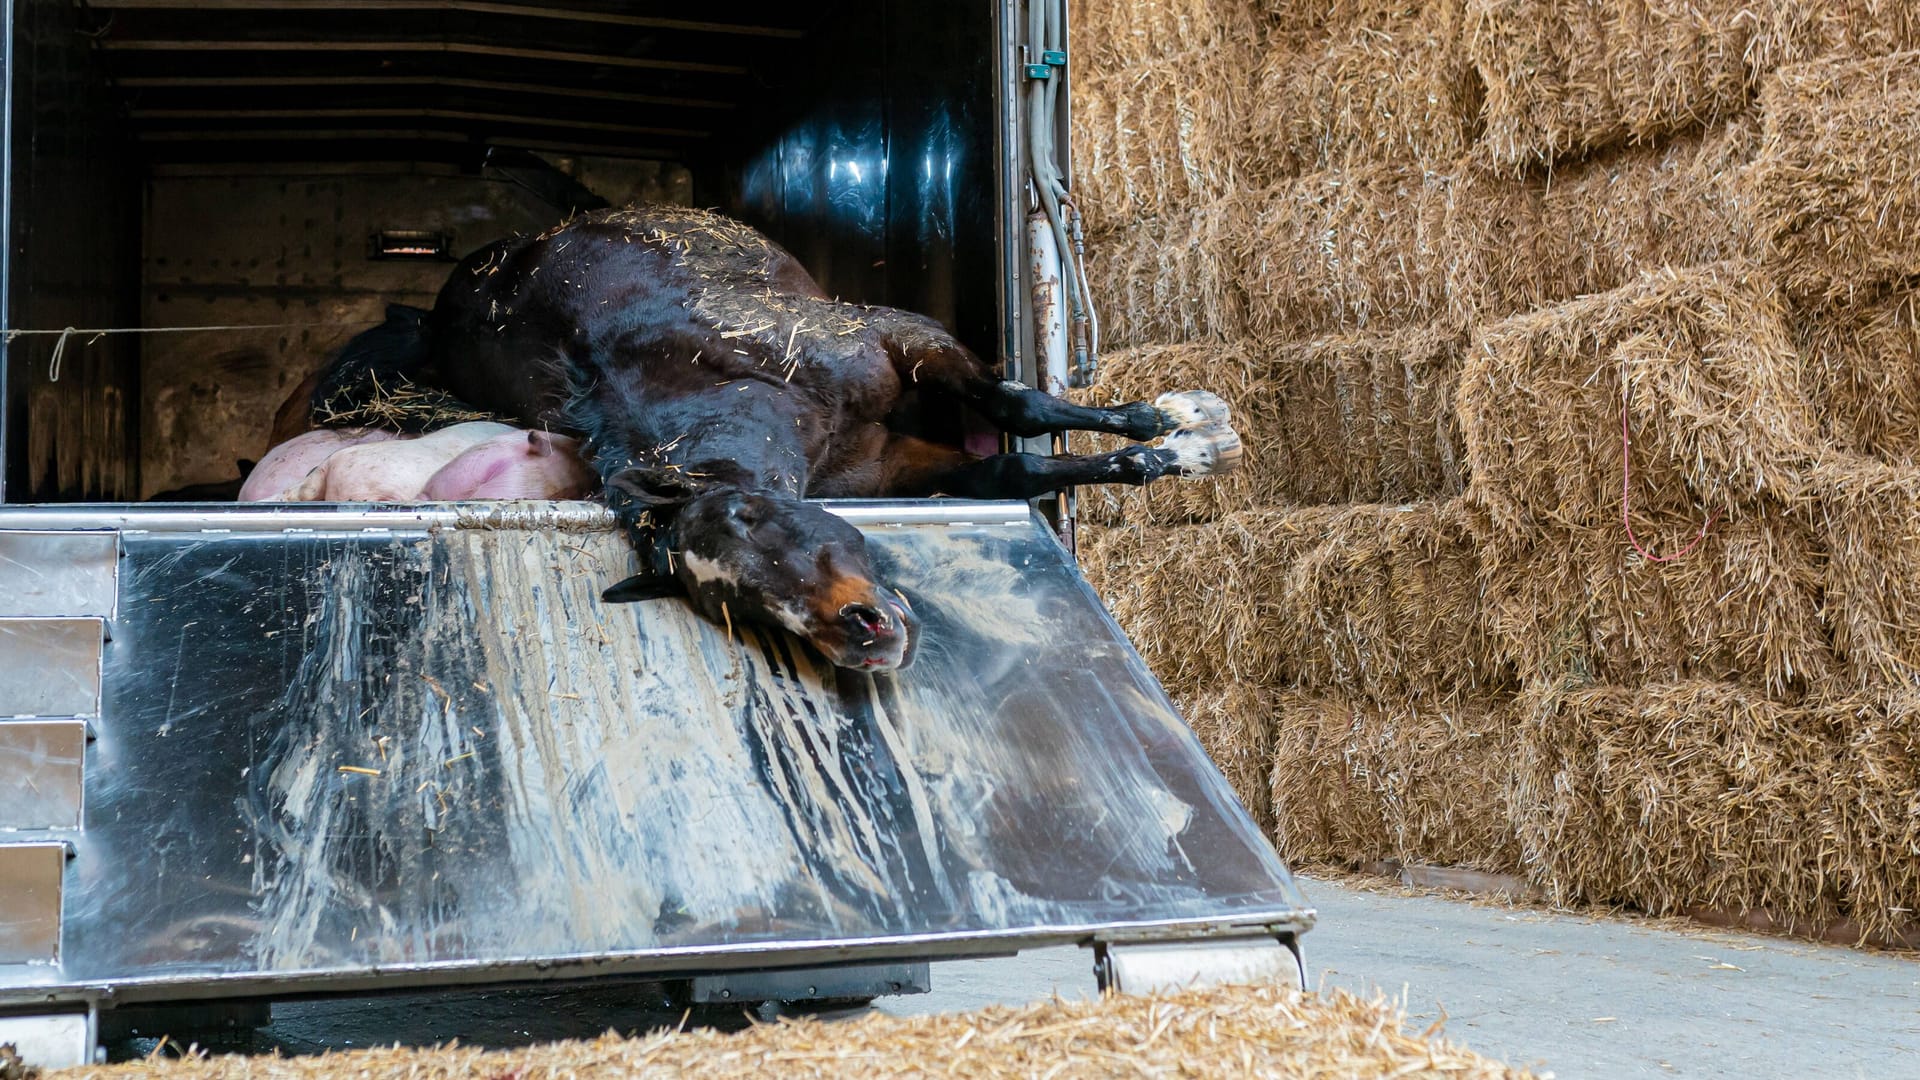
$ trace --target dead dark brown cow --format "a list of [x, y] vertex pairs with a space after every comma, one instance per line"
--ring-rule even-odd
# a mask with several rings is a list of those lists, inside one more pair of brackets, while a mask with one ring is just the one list
[[[1233, 467], [1241, 449], [1219, 398], [1197, 390], [1110, 408], [1084, 407], [1008, 382], [931, 319], [899, 310], [831, 301], [789, 254], [746, 225], [706, 212], [671, 206], [590, 212], [536, 237], [499, 242], [462, 261], [424, 321], [397, 307], [387, 325], [356, 338], [323, 374], [314, 399], [316, 420], [328, 424], [395, 424], [417, 430], [478, 414], [580, 437], [610, 504], [654, 556], [658, 572], [608, 589], [610, 601], [654, 595], [668, 576], [712, 619], [781, 625], [808, 639], [838, 666], [886, 672], [910, 663], [915, 625], [909, 604], [875, 579], [859, 532], [804, 498], [950, 496], [1023, 499], [1069, 486], [1203, 476]], [[1087, 429], [1162, 443], [1090, 456], [976, 455], [895, 430], [887, 423], [912, 396], [933, 408], [967, 405], [1016, 437]]]

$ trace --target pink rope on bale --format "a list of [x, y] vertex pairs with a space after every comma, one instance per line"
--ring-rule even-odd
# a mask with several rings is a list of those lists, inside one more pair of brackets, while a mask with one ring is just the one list
[[1695, 539], [1679, 552], [1663, 556], [1655, 556], [1638, 541], [1631, 524], [1631, 471], [1630, 448], [1631, 443], [1630, 420], [1630, 383], [1623, 371], [1622, 438], [1623, 466], [1622, 522], [1629, 542], [1636, 552], [1651, 563], [1665, 563], [1678, 561], [1694, 551], [1706, 538], [1708, 531], [1717, 519], [1718, 509], [1711, 511]]

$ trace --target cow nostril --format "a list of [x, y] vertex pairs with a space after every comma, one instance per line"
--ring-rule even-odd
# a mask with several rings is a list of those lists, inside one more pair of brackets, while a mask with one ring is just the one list
[[841, 609], [841, 616], [856, 623], [863, 630], [869, 633], [876, 633], [889, 629], [890, 619], [881, 609], [868, 605], [855, 603], [847, 605]]

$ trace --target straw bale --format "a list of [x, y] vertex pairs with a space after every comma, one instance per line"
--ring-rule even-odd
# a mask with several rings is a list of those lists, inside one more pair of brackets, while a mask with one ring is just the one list
[[1812, 469], [1806, 492], [1807, 507], [1828, 554], [1824, 569], [1824, 615], [1837, 654], [1850, 683], [1859, 688], [1920, 687], [1920, 470], [1835, 454], [1826, 456]]
[[1557, 300], [1611, 290], [1631, 283], [1644, 272], [1701, 265], [1756, 254], [1741, 217], [1735, 176], [1758, 150], [1759, 126], [1744, 115], [1711, 130], [1679, 136], [1656, 146], [1623, 148], [1563, 167], [1550, 176], [1529, 181], [1540, 188], [1541, 225], [1539, 231], [1540, 293]]
[[1477, 516], [1458, 500], [1402, 506], [1298, 507], [1236, 513], [1210, 525], [1159, 528], [1128, 526], [1098, 531], [1082, 548], [1082, 567], [1160, 680], [1175, 694], [1204, 693], [1231, 679], [1252, 687], [1302, 687], [1446, 702], [1511, 685], [1514, 676], [1486, 632], [1477, 575]]
[[1310, 507], [1238, 513], [1210, 525], [1157, 528], [1134, 526], [1087, 530], [1081, 542], [1080, 561], [1084, 574], [1164, 686], [1177, 697], [1189, 696], [1235, 682], [1253, 686], [1279, 686], [1295, 676], [1272, 628], [1284, 617], [1279, 594], [1284, 574], [1300, 551], [1324, 538], [1329, 525], [1345, 508]]
[[1271, 834], [1274, 825], [1272, 801], [1269, 790], [1275, 715], [1274, 694], [1265, 688], [1236, 683], [1195, 693], [1182, 704], [1182, 713], [1211, 760], [1217, 765], [1264, 834]]
[[104, 1080], [150, 1076], [170, 1080], [290, 1080], [346, 1076], [367, 1080], [446, 1080], [453, 1077], [512, 1077], [523, 1080], [629, 1077], [733, 1078], [887, 1076], [976, 1078], [1018, 1076], [1089, 1080], [1123, 1073], [1175, 1076], [1402, 1077], [1457, 1080], [1522, 1080], [1531, 1074], [1471, 1053], [1441, 1038], [1436, 1028], [1412, 1035], [1402, 1006], [1377, 996], [1368, 1000], [1338, 989], [1315, 995], [1277, 984], [1179, 990], [1153, 995], [1105, 995], [1093, 1000], [1050, 1000], [1022, 1006], [995, 1006], [964, 1013], [901, 1017], [874, 1012], [847, 1021], [788, 1017], [733, 1033], [704, 1028], [660, 1031], [627, 1039], [611, 1033], [592, 1041], [565, 1041], [497, 1052], [451, 1045], [432, 1049], [382, 1048], [286, 1059], [278, 1056], [158, 1059], [113, 1066], [90, 1066], [50, 1073], [47, 1080]]
[[1260, 35], [1254, 5], [1245, 0], [1081, 0], [1073, 5], [1069, 28], [1071, 59], [1076, 71], [1103, 71], [1211, 49], [1237, 42], [1251, 43]]
[[1517, 743], [1514, 711], [1505, 700], [1464, 701], [1441, 707], [1344, 695], [1289, 691], [1275, 698], [1271, 796], [1276, 848], [1289, 860], [1358, 863], [1386, 860], [1459, 866], [1509, 874], [1520, 868], [1519, 847], [1508, 809], [1507, 788]]
[[1076, 86], [1073, 119], [1075, 192], [1090, 229], [1110, 229], [1143, 218], [1177, 213], [1190, 205], [1219, 198], [1247, 182], [1264, 182], [1257, 159], [1249, 157], [1248, 115], [1254, 64], [1251, 44], [1235, 40], [1199, 52], [1134, 63], [1089, 74]]
[[1749, 75], [1745, 55], [1753, 30], [1752, 4], [1743, 0], [1467, 0], [1465, 46], [1486, 87], [1482, 150], [1498, 166], [1517, 171], [1633, 140], [1645, 140], [1698, 126], [1741, 111], [1748, 101]]
[[1463, 50], [1460, 31], [1464, 0], [1418, 3], [1401, 0], [1375, 0], [1312, 32], [1272, 35], [1256, 80], [1250, 118], [1257, 146], [1277, 171], [1291, 174], [1391, 161], [1425, 164], [1451, 163], [1467, 151], [1480, 109], [1480, 87]]
[[1916, 710], [1912, 698], [1847, 698], [1797, 705], [1781, 704], [1745, 688], [1715, 682], [1689, 681], [1636, 687], [1532, 692], [1525, 698], [1512, 806], [1530, 876], [1557, 902], [1626, 903], [1658, 915], [1696, 905], [1729, 910], [1756, 909], [1819, 927], [1850, 916], [1869, 934], [1892, 928], [1920, 892], [1920, 754], [1916, 754]]
[[1545, 184], [1515, 182], [1463, 161], [1442, 172], [1405, 165], [1379, 165], [1317, 173], [1278, 186], [1263, 195], [1240, 255], [1250, 306], [1249, 326], [1258, 334], [1298, 336], [1423, 324], [1446, 319], [1462, 325], [1514, 314], [1585, 291], [1587, 284], [1565, 273], [1553, 275], [1551, 257], [1569, 241], [1546, 237]]
[[[1341, 335], [1301, 342], [1270, 342], [1248, 338], [1226, 342], [1137, 347], [1105, 356], [1097, 385], [1073, 393], [1078, 400], [1101, 404], [1152, 399], [1165, 390], [1198, 387], [1213, 391], [1228, 402], [1247, 454], [1238, 471], [1201, 482], [1163, 482], [1136, 488], [1113, 485], [1080, 489], [1079, 510], [1088, 521], [1172, 523], [1211, 521], [1237, 510], [1282, 503], [1399, 502], [1457, 494], [1463, 486], [1462, 454], [1452, 400], [1465, 342], [1465, 334], [1445, 325], [1374, 334]], [[1076, 453], [1100, 452], [1125, 444], [1117, 437], [1076, 433], [1070, 443]]]
[[1489, 636], [1480, 581], [1480, 549], [1484, 523], [1462, 500], [1393, 506], [1359, 505], [1328, 521], [1321, 540], [1296, 554], [1280, 579], [1276, 620], [1269, 632], [1265, 669], [1288, 675], [1292, 684], [1309, 689], [1337, 690], [1407, 703], [1453, 702], [1515, 687], [1514, 673]]
[[1848, 299], [1807, 303], [1795, 311], [1792, 325], [1796, 344], [1815, 390], [1814, 409], [1822, 425], [1822, 437], [1840, 451], [1903, 466], [1920, 463], [1920, 284], [1905, 283]]
[[1767, 0], [1749, 7], [1753, 34], [1747, 48], [1747, 61], [1755, 81], [1783, 66], [1823, 58], [1883, 56], [1920, 47], [1920, 11], [1908, 0]]
[[[1316, 173], [1282, 185], [1261, 200], [1249, 232], [1240, 238], [1252, 331], [1264, 337], [1301, 336], [1430, 322], [1448, 310], [1448, 177], [1397, 165]], [[1459, 249], [1471, 258], [1474, 247]]]
[[[1833, 676], [1837, 665], [1821, 614], [1827, 562], [1820, 537], [1802, 516], [1778, 505], [1756, 502], [1716, 519], [1693, 551], [1670, 562], [1654, 563], [1634, 552], [1618, 520], [1591, 528], [1544, 527], [1523, 541], [1491, 541], [1481, 552], [1489, 630], [1501, 655], [1512, 658], [1523, 678], [1544, 685], [1635, 684], [1693, 678], [1725, 680], [1790, 700]], [[1688, 516], [1636, 516], [1636, 534], [1657, 556], [1671, 556], [1697, 537], [1702, 519]]]
[[1481, 328], [1469, 348], [1457, 397], [1470, 477], [1466, 496], [1487, 509], [1501, 529], [1521, 534], [1549, 523], [1576, 528], [1612, 528], [1620, 522], [1623, 473], [1622, 412], [1626, 407], [1631, 420], [1632, 505], [1636, 513], [1699, 521], [1714, 509], [1726, 514], [1761, 494], [1793, 490], [1819, 437], [1780, 297], [1742, 263], [1725, 263], [1684, 271], [1664, 271], [1617, 290], [1545, 308]]
[[1241, 200], [1231, 197], [1212, 203], [1196, 204], [1161, 218], [1144, 220], [1117, 230], [1088, 236], [1086, 269], [1100, 324], [1103, 350], [1157, 342], [1236, 338], [1246, 334], [1247, 296], [1236, 242], [1245, 225], [1247, 208]]
[[1837, 60], [1784, 67], [1761, 93], [1764, 145], [1747, 174], [1751, 227], [1765, 246], [1765, 262], [1790, 292], [1800, 296], [1844, 296], [1920, 273], [1920, 127], [1913, 122], [1920, 109], [1920, 50], [1865, 61]]

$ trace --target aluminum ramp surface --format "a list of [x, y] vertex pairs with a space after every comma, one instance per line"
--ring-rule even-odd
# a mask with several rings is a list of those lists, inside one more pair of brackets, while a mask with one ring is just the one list
[[736, 626], [733, 639], [676, 600], [607, 606], [597, 595], [636, 563], [600, 508], [573, 503], [514, 508], [0, 508], [0, 565], [39, 584], [0, 595], [0, 669], [35, 673], [1, 680], [0, 758], [46, 797], [1, 796], [0, 1005], [107, 1004], [625, 973], [675, 973], [988, 953], [1123, 933], [1176, 938], [1240, 927], [1297, 933], [1312, 921], [1288, 874], [1046, 526], [1023, 504], [833, 504], [866, 532], [881, 581], [900, 587], [924, 622], [917, 662], [896, 678], [835, 670], [789, 635]]

